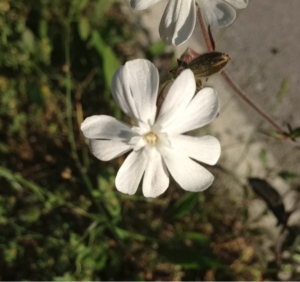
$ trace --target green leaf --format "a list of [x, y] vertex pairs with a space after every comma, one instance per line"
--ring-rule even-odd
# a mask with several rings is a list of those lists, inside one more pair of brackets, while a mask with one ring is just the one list
[[3, 223], [3, 225], [7, 223], [8, 221], [8, 219], [2, 216], [0, 216], [0, 225], [2, 225]]
[[41, 87], [40, 84], [36, 83], [31, 83], [33, 84], [28, 85], [28, 96], [30, 100], [32, 103], [36, 103], [37, 105], [42, 106], [44, 105], [44, 100], [43, 95], [41, 91]]
[[124, 229], [118, 227], [114, 227], [116, 228], [114, 229], [119, 238], [123, 240], [126, 239], [134, 239], [140, 241], [144, 241], [148, 240], [155, 241], [154, 239], [137, 233], [128, 231]]
[[198, 203], [198, 194], [194, 193], [187, 193], [175, 204], [173, 212], [176, 219], [180, 219], [189, 213]]
[[98, 185], [98, 189], [100, 190], [102, 194], [105, 193], [106, 190], [109, 189], [109, 183], [107, 179], [101, 175], [98, 175], [97, 180]]
[[290, 171], [284, 170], [278, 173], [278, 175], [288, 183], [291, 184], [291, 183], [294, 179], [298, 177], [298, 175], [297, 174]]
[[200, 244], [203, 245], [209, 245], [209, 241], [207, 237], [206, 236], [206, 235], [200, 233], [194, 232], [184, 232], [186, 233], [182, 233], [181, 236], [183, 239], [187, 239], [195, 241]]
[[81, 0], [81, 1], [78, 6], [78, 10], [81, 11], [86, 7], [89, 2], [89, 0]]
[[121, 205], [118, 198], [117, 199], [116, 194], [114, 188], [114, 179], [112, 179], [109, 171], [106, 171], [108, 172], [102, 174], [97, 177], [98, 186], [98, 190], [94, 190], [93, 192], [93, 196], [97, 198], [102, 198], [105, 206], [107, 210], [113, 218], [119, 218], [121, 215]]
[[73, 281], [77, 280], [68, 272], [65, 272], [63, 276], [58, 276], [54, 277], [54, 281]]
[[105, 199], [104, 203], [106, 208], [110, 214], [113, 218], [117, 218], [121, 216], [121, 205], [118, 199], [115, 195], [115, 193], [111, 191], [111, 193]]
[[210, 250], [202, 250], [194, 247], [180, 246], [172, 246], [166, 245], [160, 247], [160, 255], [162, 256], [170, 262], [177, 264], [187, 269], [212, 268], [219, 269], [225, 266], [219, 262], [214, 256]]
[[14, 133], [20, 131], [22, 127], [23, 128], [24, 128], [27, 121], [28, 117], [25, 113], [20, 113], [14, 118], [13, 122], [10, 126], [9, 128], [10, 132]]
[[152, 56], [153, 57], [161, 55], [164, 51], [166, 46], [163, 42], [159, 40], [160, 41], [158, 41], [154, 43], [150, 46], [149, 51]]
[[37, 207], [33, 207], [26, 211], [21, 215], [20, 214], [20, 219], [23, 221], [30, 222], [34, 222], [38, 220], [41, 214], [40, 211], [41, 210]]
[[265, 149], [263, 149], [260, 151], [260, 155], [259, 156], [262, 163], [265, 164], [267, 163], [267, 153]]
[[300, 127], [293, 129], [290, 135], [290, 136], [292, 139], [296, 139], [296, 138], [300, 137]]
[[289, 79], [285, 78], [284, 78], [281, 85], [281, 88], [277, 96], [277, 97], [280, 101], [283, 100], [283, 99], [286, 95], [289, 89], [290, 83]]
[[114, 0], [98, 0], [98, 1], [95, 6], [95, 18], [101, 20], [99, 21], [103, 21], [106, 17], [105, 16], [105, 14], [112, 4]]
[[300, 264], [300, 254], [294, 254], [292, 257], [294, 261]]
[[105, 76], [106, 85], [108, 89], [111, 89], [111, 83], [112, 77], [117, 68], [121, 65], [120, 64], [115, 54], [111, 48], [105, 44], [99, 32], [95, 31], [92, 34], [92, 43], [95, 48], [103, 60], [103, 69]]
[[282, 140], [285, 136], [282, 136], [284, 135], [280, 133], [275, 131], [272, 131], [267, 134], [267, 135], [275, 138], [278, 139]]
[[25, 47], [29, 52], [33, 53], [35, 49], [35, 39], [34, 35], [30, 29], [25, 29], [22, 35], [22, 37], [23, 43]]
[[84, 41], [89, 37], [91, 30], [89, 20], [85, 17], [81, 17], [79, 22], [79, 26], [78, 24], [80, 38]]
[[[29, 181], [28, 181], [18, 174], [16, 174], [7, 169], [3, 167], [0, 167], [0, 176], [1, 176], [13, 182], [15, 182], [21, 184], [25, 186], [33, 192], [40, 198], [38, 199], [44, 200], [43, 189], [34, 183]], [[20, 190], [22, 186], [18, 186], [20, 187], [16, 190]]]
[[45, 19], [41, 19], [39, 23], [39, 34], [41, 38], [46, 38], [48, 34], [48, 21]]
[[9, 151], [9, 150], [6, 144], [1, 142], [0, 143], [0, 152], [3, 153], [7, 154]]

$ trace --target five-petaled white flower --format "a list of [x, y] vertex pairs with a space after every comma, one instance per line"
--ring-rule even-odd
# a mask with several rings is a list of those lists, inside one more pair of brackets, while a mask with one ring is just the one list
[[[231, 5], [238, 9], [245, 8], [248, 4], [248, 0], [168, 0], [168, 3], [162, 18], [159, 29], [160, 35], [164, 42], [169, 45], [179, 45], [185, 42], [192, 35], [196, 22], [196, 9], [195, 2], [197, 2], [208, 24], [213, 27], [223, 27], [232, 23], [236, 17], [236, 11], [229, 5]], [[130, 0], [131, 7], [136, 10], [143, 10], [161, 1], [162, 0]]]
[[143, 193], [145, 197], [155, 197], [165, 192], [169, 185], [169, 172], [177, 183], [185, 190], [195, 192], [202, 191], [211, 185], [214, 178], [212, 174], [194, 160], [211, 165], [215, 164], [219, 158], [221, 150], [219, 141], [212, 136], [196, 137], [185, 135], [183, 133], [202, 127], [212, 121], [218, 113], [219, 106], [217, 93], [211, 88], [205, 88], [195, 95], [196, 87], [194, 76], [191, 70], [186, 70], [182, 72], [172, 85], [157, 116], [157, 101], [159, 82], [158, 70], [150, 61], [138, 59], [126, 63], [115, 72], [112, 82], [112, 89], [113, 97], [124, 113], [133, 119], [135, 126], [131, 126], [119, 121], [112, 117], [104, 115], [92, 116], [85, 119], [81, 126], [84, 136], [89, 139], [90, 148], [95, 157], [103, 161], [108, 161], [132, 150], [117, 173], [116, 180], [116, 188], [121, 192], [132, 195], [136, 192], [140, 182], [143, 176]]

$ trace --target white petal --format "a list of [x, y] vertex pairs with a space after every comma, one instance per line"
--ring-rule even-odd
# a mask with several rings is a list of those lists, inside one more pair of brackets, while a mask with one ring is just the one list
[[187, 69], [180, 74], [176, 79], [172, 85], [163, 103], [158, 117], [156, 123], [163, 127], [169, 124], [181, 114], [185, 110], [187, 106], [190, 102], [195, 94], [196, 89], [196, 85], [194, 76], [191, 70]]
[[103, 139], [124, 140], [128, 140], [137, 135], [137, 134], [133, 132], [129, 126], [119, 121], [112, 117], [104, 115], [98, 116], [92, 116], [85, 119], [81, 125], [81, 129], [85, 137], [89, 139]]
[[219, 103], [217, 93], [213, 88], [204, 88], [199, 92], [198, 92], [190, 103], [182, 113], [170, 124], [166, 128], [162, 129], [169, 134], [178, 134], [190, 131], [204, 126], [209, 123], [215, 118], [218, 113], [219, 109]]
[[130, 82], [130, 87], [131, 93], [135, 102], [138, 114], [139, 120], [149, 124], [153, 124], [155, 119], [156, 111], [156, 103], [158, 91], [159, 83], [159, 74], [157, 69], [149, 60], [137, 59], [139, 60], [134, 60], [126, 64], [128, 68], [128, 78]]
[[145, 197], [153, 197], [153, 198], [158, 196], [165, 192], [169, 186], [169, 178], [167, 169], [160, 153], [155, 149], [153, 149], [150, 154], [150, 158], [147, 165], [143, 181], [143, 193]]
[[223, 27], [227, 26], [232, 23], [235, 19], [236, 17], [236, 12], [231, 6], [224, 2], [220, 0], [206, 1], [208, 0], [198, 0], [201, 10], [208, 24], [213, 27]]
[[191, 35], [195, 27], [196, 21], [196, 11], [195, 0], [169, 0], [168, 4], [162, 18], [159, 29], [160, 35], [162, 39], [165, 43], [169, 45], [173, 44], [175, 45], [179, 45], [185, 42]]
[[247, 7], [248, 3], [248, 0], [224, 0], [233, 6], [238, 9], [242, 9]]
[[137, 10], [142, 10], [146, 9], [155, 4], [161, 1], [162, 0], [131, 0], [130, 3], [130, 4], [132, 8], [132, 9]]
[[202, 191], [208, 188], [212, 183], [214, 179], [213, 175], [203, 167], [195, 162], [185, 155], [175, 150], [168, 148], [164, 148], [162, 154], [163, 152], [163, 158], [166, 164], [169, 171], [173, 177], [176, 182], [185, 190], [193, 192], [197, 192]]
[[136, 59], [126, 63], [124, 67], [119, 68], [114, 74], [112, 84], [112, 91], [114, 99], [125, 113], [134, 119], [137, 124], [141, 121], [145, 123], [153, 124], [156, 113], [156, 102], [159, 84], [159, 76], [157, 68], [149, 61], [142, 59]]
[[170, 138], [171, 147], [177, 151], [181, 153], [186, 155], [191, 158], [206, 164], [212, 165], [216, 164], [220, 156], [221, 152], [221, 148], [220, 143], [216, 138], [211, 136], [195, 137], [184, 135], [178, 135]]
[[132, 98], [132, 96], [127, 94], [130, 93], [130, 89], [129, 84], [127, 80], [126, 74], [126, 70], [125, 65], [118, 68], [115, 72], [112, 78], [112, 85], [111, 83], [112, 94], [114, 99], [118, 105], [125, 114], [133, 119], [135, 123], [137, 122], [136, 118], [137, 114], [136, 108], [134, 102]]
[[90, 139], [89, 142], [90, 148], [93, 155], [97, 158], [103, 161], [108, 161], [110, 160], [118, 157], [129, 151], [132, 147], [120, 141], [110, 140], [100, 140]]
[[117, 190], [123, 193], [131, 195], [135, 194], [144, 172], [147, 164], [148, 160], [147, 154], [145, 154], [145, 150], [135, 151], [131, 152], [125, 160], [118, 172], [116, 178], [116, 186]]

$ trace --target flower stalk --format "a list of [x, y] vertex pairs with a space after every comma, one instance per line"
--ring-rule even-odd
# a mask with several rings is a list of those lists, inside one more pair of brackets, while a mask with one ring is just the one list
[[[261, 109], [252, 101], [247, 96], [237, 85], [233, 80], [227, 73], [224, 69], [221, 73], [221, 74], [231, 89], [259, 115], [266, 121], [279, 133], [282, 138], [282, 139], [286, 139], [292, 141], [293, 143], [297, 143], [297, 147], [299, 147], [300, 145], [289, 137], [289, 134], [277, 123], [268, 115]], [[197, 16], [206, 45], [209, 52], [213, 52], [214, 50], [212, 38], [211, 39], [212, 35], [210, 34], [209, 33], [199, 6], [198, 5], [197, 12]]]
[[197, 5], [197, 18], [199, 22], [202, 32], [202, 34], [204, 38], [207, 48], [209, 52], [213, 52], [214, 50], [213, 43], [210, 38], [209, 34], [207, 30], [206, 24], [203, 16], [202, 15], [201, 10], [198, 4]]

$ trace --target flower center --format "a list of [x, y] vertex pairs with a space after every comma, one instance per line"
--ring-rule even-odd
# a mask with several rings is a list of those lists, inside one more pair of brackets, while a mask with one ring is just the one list
[[156, 145], [157, 141], [158, 141], [158, 137], [155, 133], [151, 132], [148, 133], [143, 136], [143, 137], [147, 144], [150, 145]]

